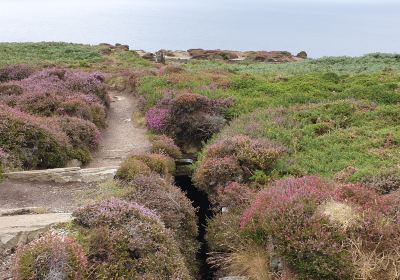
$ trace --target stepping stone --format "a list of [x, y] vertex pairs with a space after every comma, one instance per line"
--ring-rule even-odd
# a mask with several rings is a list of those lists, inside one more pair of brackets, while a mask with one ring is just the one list
[[46, 214], [21, 215], [11, 216], [0, 216], [0, 249], [8, 249], [14, 247], [21, 242], [25, 243], [30, 241], [37, 237], [40, 233], [44, 232], [50, 228], [50, 226], [61, 223], [69, 222], [72, 218], [70, 213], [50, 213]]

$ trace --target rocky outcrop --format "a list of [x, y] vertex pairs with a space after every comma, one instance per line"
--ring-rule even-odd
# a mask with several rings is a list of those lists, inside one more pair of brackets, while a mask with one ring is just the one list
[[218, 59], [223, 60], [230, 60], [239, 58], [238, 54], [232, 51], [218, 50], [212, 50], [194, 49], [190, 49], [186, 52], [188, 52], [192, 59], [199, 59], [214, 60]]
[[[224, 50], [214, 50], [194, 49], [190, 49], [186, 51], [159, 50], [156, 54], [163, 55], [166, 61], [187, 61], [192, 59], [205, 60], [221, 60], [233, 62], [244, 61], [244, 60], [257, 62], [274, 63], [281, 63], [290, 62], [307, 59], [307, 53], [303, 50], [295, 56], [289, 52], [285, 51], [245, 51], [247, 52]], [[143, 51], [136, 51], [143, 58], [157, 62], [156, 55]]]

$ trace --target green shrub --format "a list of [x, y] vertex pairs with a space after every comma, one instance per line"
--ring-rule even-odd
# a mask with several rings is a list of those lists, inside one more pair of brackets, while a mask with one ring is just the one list
[[143, 162], [144, 163], [149, 167], [151, 171], [163, 176], [172, 175], [175, 171], [176, 168], [174, 160], [168, 156], [161, 154], [145, 154], [141, 155], [136, 155], [131, 157], [131, 158], [136, 159]]
[[151, 171], [147, 164], [142, 161], [137, 159], [134, 157], [130, 157], [123, 162], [118, 169], [115, 177], [118, 179], [128, 181], [134, 179], [135, 176], [142, 174], [148, 175]]

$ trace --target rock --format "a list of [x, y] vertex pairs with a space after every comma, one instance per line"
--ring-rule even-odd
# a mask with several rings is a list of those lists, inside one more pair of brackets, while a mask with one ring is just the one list
[[297, 57], [303, 59], [307, 59], [308, 56], [306, 52], [304, 51], [299, 52], [296, 56]]
[[253, 51], [251, 52], [246, 52], [245, 55], [247, 60], [261, 62], [267, 62], [278, 63], [295, 61], [296, 59], [290, 52], [284, 51]]
[[23, 215], [11, 216], [4, 216], [0, 217], [0, 249], [7, 249], [15, 247], [18, 243], [26, 243], [36, 238], [39, 234], [44, 232], [48, 230], [51, 226], [56, 224], [68, 222], [72, 219], [70, 213], [50, 213], [46, 214]]
[[129, 49], [130, 49], [128, 45], [116, 44], [115, 47], [116, 49], [124, 51], [129, 51]]
[[86, 183], [102, 181], [113, 178], [118, 168], [117, 166], [110, 166], [112, 167], [90, 168], [82, 169], [79, 167], [62, 168], [42, 170], [29, 171], [13, 172], [5, 173], [3, 174], [5, 178], [13, 180], [22, 180], [30, 182], [50, 182], [63, 183], [82, 182]]
[[239, 57], [236, 53], [232, 51], [218, 50], [212, 50], [194, 49], [190, 49], [187, 51], [192, 58], [193, 59], [201, 59], [214, 60], [218, 59], [225, 60], [231, 60], [236, 59]]
[[163, 64], [165, 64], [165, 56], [163, 52], [162, 51], [158, 51], [157, 53], [156, 51], [155, 58], [155, 62]]
[[149, 52], [147, 52], [143, 54], [142, 57], [143, 58], [149, 60], [154, 61], [155, 57], [153, 53]]

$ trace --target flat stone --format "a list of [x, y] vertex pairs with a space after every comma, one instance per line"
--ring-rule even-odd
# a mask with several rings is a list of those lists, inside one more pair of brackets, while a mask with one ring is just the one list
[[71, 221], [72, 218], [70, 213], [50, 213], [46, 214], [21, 215], [11, 216], [0, 216], [0, 247], [5, 248], [11, 248], [15, 246], [20, 242], [25, 242], [33, 239], [42, 232], [46, 231], [50, 226], [57, 224]]
[[114, 166], [109, 167], [91, 168], [82, 169], [78, 167], [68, 168], [49, 169], [45, 170], [26, 171], [5, 173], [4, 176], [9, 179], [14, 180], [22, 180], [32, 182], [50, 182], [63, 183], [84, 182], [86, 183], [95, 182], [112, 178], [115, 174], [118, 168], [119, 167]]

